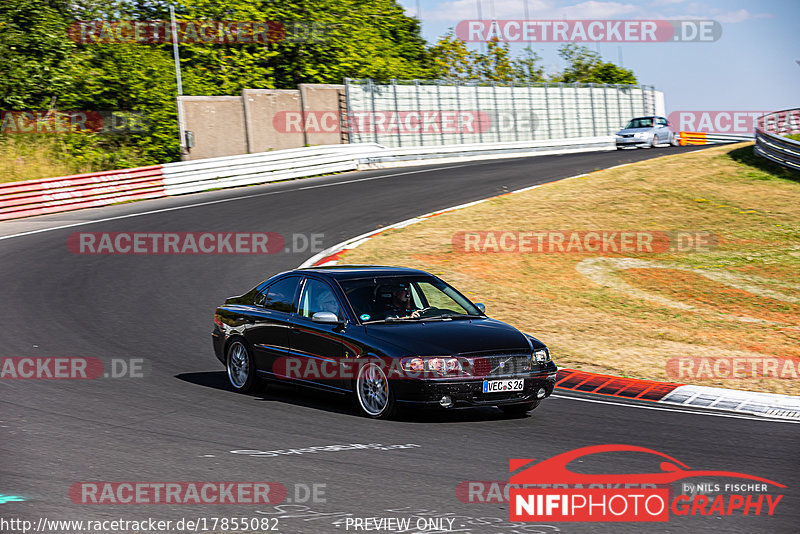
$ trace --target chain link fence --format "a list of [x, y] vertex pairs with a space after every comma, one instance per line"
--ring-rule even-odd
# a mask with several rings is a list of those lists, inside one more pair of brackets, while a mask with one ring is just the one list
[[449, 83], [433, 81], [393, 81], [388, 84], [376, 84], [372, 80], [345, 79], [347, 114], [343, 118], [343, 129], [351, 143], [373, 142], [390, 147], [529, 141], [612, 135], [630, 119], [639, 115], [665, 115], [663, 94], [650, 86], [592, 84], [536, 83], [521, 85], [493, 83]]

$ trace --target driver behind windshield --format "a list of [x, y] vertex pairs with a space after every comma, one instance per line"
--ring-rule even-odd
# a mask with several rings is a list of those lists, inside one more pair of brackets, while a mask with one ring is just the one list
[[409, 287], [405, 284], [399, 284], [388, 286], [380, 286], [376, 300], [384, 304], [383, 311], [384, 319], [399, 319], [418, 318], [420, 315], [420, 310], [415, 307], [411, 301], [411, 295]]

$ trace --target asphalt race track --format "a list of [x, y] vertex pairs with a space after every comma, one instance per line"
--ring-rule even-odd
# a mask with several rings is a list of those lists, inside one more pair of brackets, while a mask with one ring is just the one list
[[[494, 408], [402, 415], [399, 421], [373, 421], [357, 416], [347, 399], [273, 385], [252, 396], [229, 391], [223, 368], [213, 356], [210, 336], [214, 306], [273, 274], [296, 266], [313, 254], [307, 250], [273, 255], [76, 255], [67, 250], [67, 238], [72, 232], [269, 231], [286, 235], [322, 233], [325, 248], [353, 236], [417, 215], [513, 190], [631, 161], [698, 149], [682, 147], [503, 160], [363, 172], [168, 198], [1, 224], [4, 236], [72, 224], [76, 226], [0, 239], [1, 319], [2, 357], [45, 356], [144, 359], [142, 377], [87, 380], [0, 380], [0, 495], [19, 495], [25, 501], [0, 503], [0, 518], [66, 520], [155, 518], [165, 520], [234, 517], [277, 518], [276, 532], [346, 532], [346, 518], [385, 517], [444, 518], [454, 519], [450, 532], [797, 532], [800, 524], [800, 426], [794, 423], [621, 405], [590, 397], [553, 396], [525, 418], [509, 418]], [[507, 503], [462, 503], [455, 494], [460, 481], [507, 481], [509, 458], [544, 459], [583, 446], [621, 442], [656, 449], [697, 469], [738, 471], [774, 480], [788, 486], [774, 516], [672, 517], [669, 523], [510, 524]], [[75, 504], [68, 493], [72, 484], [89, 481], [274, 481], [287, 487], [289, 500], [279, 505], [193, 505]], [[605, 465], [586, 465], [595, 472], [642, 472], [658, 466], [638, 457], [612, 455]], [[230, 451], [280, 451], [338, 444], [381, 444], [356, 449], [252, 455]], [[320, 485], [315, 503], [303, 488]]]

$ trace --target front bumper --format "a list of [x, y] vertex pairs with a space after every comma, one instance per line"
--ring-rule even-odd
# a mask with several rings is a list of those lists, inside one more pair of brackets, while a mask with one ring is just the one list
[[645, 139], [629, 138], [624, 138], [616, 137], [616, 147], [644, 147], [649, 145], [650, 140], [646, 138]]
[[[392, 384], [397, 402], [409, 405], [438, 407], [443, 396], [448, 395], [453, 401], [453, 407], [480, 406], [495, 406], [528, 402], [537, 400], [537, 391], [542, 387], [545, 391], [545, 398], [551, 395], [555, 385], [557, 369], [554, 365], [544, 371], [510, 376], [503, 376], [479, 377], [468, 379], [424, 379], [394, 380]], [[510, 378], [524, 378], [524, 390], [515, 392], [483, 393], [483, 380], [501, 380]]]

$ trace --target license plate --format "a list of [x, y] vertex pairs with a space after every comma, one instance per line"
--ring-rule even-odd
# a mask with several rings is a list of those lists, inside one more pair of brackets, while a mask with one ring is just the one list
[[483, 393], [507, 392], [520, 391], [524, 390], [524, 379], [510, 379], [506, 380], [491, 380], [493, 381], [485, 380], [483, 383]]

